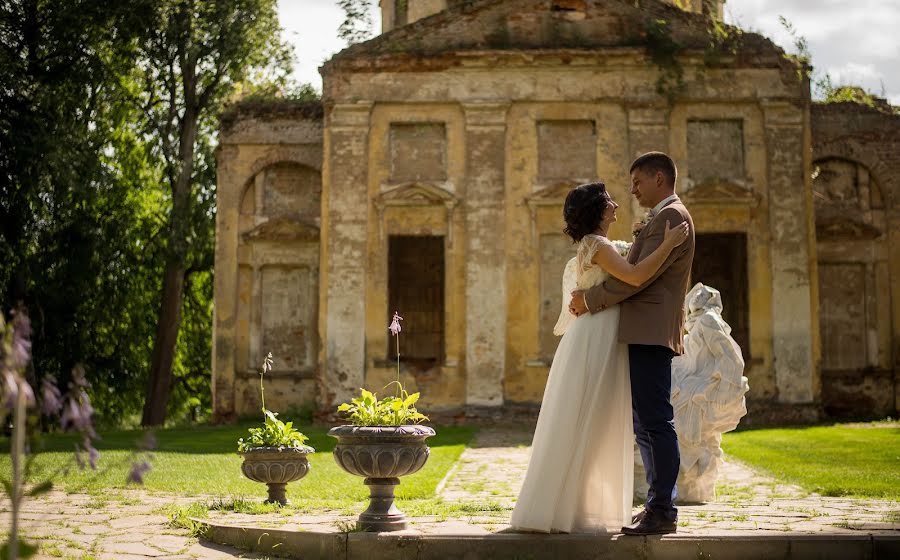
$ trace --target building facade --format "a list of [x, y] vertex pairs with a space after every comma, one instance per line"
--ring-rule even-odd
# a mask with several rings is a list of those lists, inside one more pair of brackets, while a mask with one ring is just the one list
[[[215, 415], [224, 419], [258, 410], [255, 369], [269, 351], [277, 364], [266, 389], [273, 409], [307, 407], [329, 412], [363, 388], [379, 391], [397, 376], [396, 343], [386, 328], [395, 309], [403, 316], [400, 375], [405, 389], [422, 392], [422, 408], [429, 412], [494, 411], [539, 405], [557, 340], [551, 333], [562, 303], [561, 272], [574, 249], [562, 233], [562, 201], [572, 186], [600, 178], [622, 208], [610, 236], [630, 240], [631, 223], [644, 215], [629, 194], [629, 163], [650, 149], [669, 152], [680, 166], [677, 190], [693, 213], [698, 239], [693, 278], [722, 290], [726, 317], [746, 358], [752, 419], [809, 420], [823, 412], [852, 413], [872, 400], [887, 413], [897, 407], [898, 316], [897, 223], [890, 173], [897, 153], [865, 143], [872, 127], [897, 141], [898, 120], [883, 113], [865, 120], [839, 108], [813, 106], [803, 71], [767, 39], [720, 25], [721, 3], [606, 0], [383, 0], [383, 34], [339, 53], [324, 64], [322, 104], [239, 104], [223, 119], [219, 153], [213, 384]], [[855, 141], [844, 138], [842, 117], [854, 119]], [[838, 218], [850, 206], [857, 213], [851, 226]]]

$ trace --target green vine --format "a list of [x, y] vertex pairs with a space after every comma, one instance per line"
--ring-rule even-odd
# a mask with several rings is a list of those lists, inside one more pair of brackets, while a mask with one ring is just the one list
[[[649, 53], [651, 63], [659, 68], [660, 72], [656, 85], [657, 92], [666, 97], [671, 104], [685, 90], [684, 68], [678, 57], [688, 49], [674, 39], [670, 23], [663, 19], [655, 19], [646, 21], [644, 31], [646, 47]], [[736, 28], [731, 28], [715, 17], [709, 17], [706, 29], [707, 40], [703, 50], [704, 67], [700, 69], [701, 73], [706, 67], [720, 65], [724, 59], [737, 55], [742, 31]]]
[[683, 67], [677, 57], [685, 49], [673, 38], [669, 23], [663, 19], [648, 20], [644, 28], [646, 45], [651, 62], [659, 68], [660, 74], [656, 83], [656, 89], [659, 94], [665, 96], [671, 104], [683, 90], [685, 86]]
[[807, 40], [804, 36], [800, 35], [792, 23], [783, 16], [779, 15], [779, 21], [786, 31], [792, 38], [795, 48], [797, 52], [793, 54], [789, 53], [784, 55], [785, 58], [796, 66], [798, 80], [811, 79], [812, 77], [811, 54], [809, 50]]

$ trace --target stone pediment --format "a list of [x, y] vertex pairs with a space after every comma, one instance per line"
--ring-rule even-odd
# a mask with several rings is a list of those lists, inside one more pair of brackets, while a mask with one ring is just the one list
[[738, 205], [758, 206], [761, 196], [750, 188], [740, 184], [726, 180], [717, 181], [707, 181], [693, 186], [679, 193], [679, 197], [687, 204], [715, 205], [719, 206]]
[[531, 234], [532, 242], [536, 243], [538, 238], [536, 227], [538, 209], [542, 207], [562, 207], [569, 192], [575, 187], [591, 182], [587, 179], [571, 178], [569, 179], [562, 179], [549, 183], [535, 185], [535, 190], [531, 195], [527, 196], [523, 199], [523, 203], [529, 208], [531, 219]]
[[253, 228], [240, 234], [243, 242], [264, 241], [318, 241], [320, 237], [320, 228], [310, 220], [306, 220], [296, 215], [288, 214], [274, 216], [260, 223]]
[[820, 240], [869, 240], [879, 238], [882, 234], [881, 230], [872, 225], [859, 220], [848, 219], [845, 215], [841, 217], [817, 217], [816, 222], [816, 237]]
[[[373, 71], [363, 60], [396, 58], [410, 64], [415, 57], [436, 68], [440, 62], [438, 54], [464, 51], [565, 50], [589, 51], [620, 47], [644, 47], [653, 39], [656, 22], [665, 21], [667, 37], [682, 47], [703, 49], [709, 45], [708, 17], [685, 11], [659, 0], [469, 0], [452, 3], [450, 8], [410, 24], [399, 27], [365, 42], [350, 47], [337, 54], [323, 66], [323, 75], [340, 68]], [[757, 35], [746, 33], [739, 36], [743, 48], [751, 48], [777, 54], [781, 52], [773, 43]]]
[[591, 182], [587, 179], [583, 179], [573, 178], [571, 179], [563, 179], [547, 184], [538, 185], [534, 193], [524, 198], [524, 202], [531, 210], [533, 214], [539, 206], [562, 206], [568, 193], [577, 186]]
[[373, 203], [380, 211], [389, 206], [444, 206], [450, 210], [458, 204], [458, 198], [452, 193], [446, 189], [433, 183], [421, 182], [410, 182], [390, 187], [375, 197]]
[[389, 207], [445, 207], [448, 241], [452, 246], [453, 234], [453, 218], [454, 210], [459, 202], [459, 198], [451, 192], [438, 184], [426, 182], [410, 182], [392, 186], [389, 186], [373, 199], [373, 203], [379, 214], [379, 238], [384, 238], [385, 209]]

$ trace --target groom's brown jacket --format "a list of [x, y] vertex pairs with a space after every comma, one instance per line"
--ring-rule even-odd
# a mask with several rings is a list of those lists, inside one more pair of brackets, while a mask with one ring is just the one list
[[676, 198], [668, 204], [644, 227], [635, 240], [626, 259], [629, 263], [634, 264], [644, 259], [662, 243], [667, 220], [672, 228], [686, 220], [690, 225], [688, 239], [680, 245], [674, 248], [657, 273], [641, 286], [633, 286], [613, 277], [585, 292], [585, 301], [590, 311], [595, 313], [620, 303], [619, 341], [628, 344], [656, 345], [668, 347], [679, 355], [683, 353], [684, 300], [688, 287], [695, 247], [695, 236], [692, 218], [680, 199]]

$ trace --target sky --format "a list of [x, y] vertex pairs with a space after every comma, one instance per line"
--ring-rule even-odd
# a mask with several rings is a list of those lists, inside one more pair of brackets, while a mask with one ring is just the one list
[[[796, 29], [797, 34], [807, 39], [816, 78], [828, 73], [835, 84], [851, 83], [861, 85], [873, 93], [887, 98], [895, 105], [900, 105], [900, 0], [727, 0], [725, 7], [725, 21], [765, 35], [790, 52], [795, 52], [794, 40], [779, 22], [779, 16], [784, 16]], [[317, 68], [329, 57], [347, 45], [337, 37], [337, 29], [344, 16], [336, 0], [278, 0], [280, 19], [288, 40], [294, 44], [297, 57], [294, 74], [296, 81], [312, 84], [321, 92], [321, 80]], [[375, 29], [380, 31], [380, 14], [377, 0], [372, 0], [372, 15]]]

